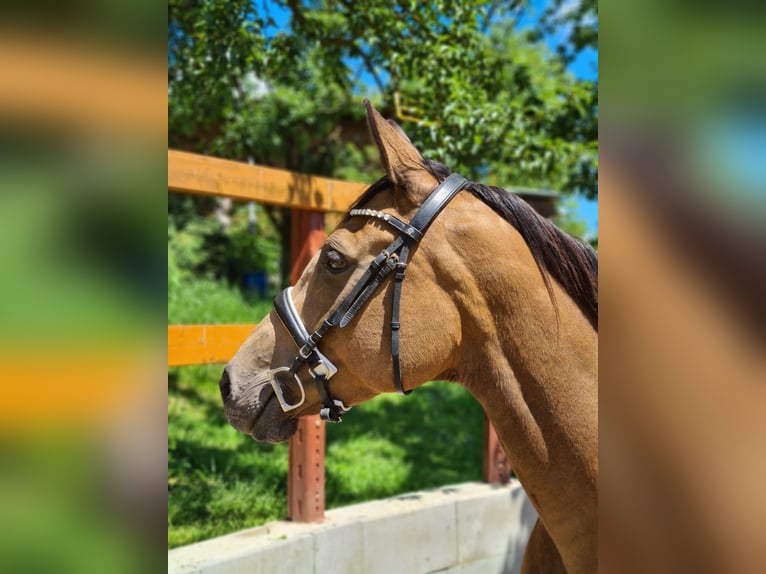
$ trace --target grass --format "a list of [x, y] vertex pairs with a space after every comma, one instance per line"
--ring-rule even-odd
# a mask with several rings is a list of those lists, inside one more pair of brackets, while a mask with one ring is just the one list
[[259, 300], [244, 296], [238, 289], [219, 283], [210, 279], [198, 280], [172, 284], [168, 286], [168, 324], [200, 324], [254, 323], [258, 321], [269, 312], [273, 304], [271, 300]]
[[[168, 446], [168, 547], [174, 547], [286, 517], [287, 444], [270, 445], [258, 443], [228, 426], [221, 408], [217, 382], [222, 367], [214, 366], [172, 368], [169, 375]], [[464, 389], [452, 383], [436, 382], [427, 384], [408, 397], [386, 394], [356, 407], [345, 416], [343, 424], [327, 426], [326, 503], [329, 508], [447, 484], [481, 479], [482, 409]]]
[[[270, 445], [258, 443], [229, 426], [224, 416], [217, 384], [222, 365], [171, 368], [168, 375], [168, 547], [172, 548], [286, 517], [287, 444]], [[483, 410], [463, 388], [453, 383], [435, 382], [420, 388], [407, 397], [387, 393], [358, 406], [345, 416], [343, 424], [327, 426], [326, 482], [326, 504], [329, 508], [447, 484], [481, 479]], [[250, 303], [235, 290], [204, 281], [177, 288], [169, 297], [169, 323], [258, 321], [271, 307], [271, 301]]]

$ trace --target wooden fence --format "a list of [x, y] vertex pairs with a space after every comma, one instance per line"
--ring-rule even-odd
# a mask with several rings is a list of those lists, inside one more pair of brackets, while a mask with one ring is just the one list
[[[313, 254], [323, 244], [325, 237], [325, 212], [345, 212], [368, 184], [348, 182], [172, 150], [168, 150], [168, 190], [172, 192], [225, 197], [292, 208], [291, 280], [294, 284]], [[300, 420], [298, 431], [289, 442], [288, 516], [295, 521], [306, 522], [321, 521], [324, 516], [324, 460], [325, 426], [318, 416], [306, 416]], [[168, 325], [168, 366], [178, 366], [228, 362], [255, 325], [251, 324], [228, 325]], [[495, 432], [485, 417], [484, 432], [484, 479], [492, 483], [507, 482], [510, 474], [508, 462]]]

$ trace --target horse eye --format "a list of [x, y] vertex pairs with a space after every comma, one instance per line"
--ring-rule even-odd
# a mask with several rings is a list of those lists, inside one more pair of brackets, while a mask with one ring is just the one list
[[338, 251], [332, 250], [327, 253], [326, 264], [328, 268], [334, 271], [340, 271], [346, 268], [347, 264], [346, 260]]

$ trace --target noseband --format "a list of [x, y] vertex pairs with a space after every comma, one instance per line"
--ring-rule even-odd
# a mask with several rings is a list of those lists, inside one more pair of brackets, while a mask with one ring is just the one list
[[[410, 249], [420, 241], [434, 219], [465, 185], [468, 180], [457, 174], [451, 174], [428, 196], [408, 224], [390, 214], [368, 209], [351, 209], [350, 216], [363, 216], [376, 218], [395, 228], [399, 234], [393, 242], [376, 257], [350, 292], [336, 307], [313, 333], [309, 332], [298, 313], [292, 298], [292, 286], [284, 290], [275, 298], [275, 311], [299, 349], [290, 367], [282, 367], [271, 370], [270, 382], [284, 412], [298, 408], [305, 400], [305, 392], [298, 371], [303, 364], [307, 362], [309, 372], [313, 379], [322, 404], [320, 415], [323, 420], [330, 422], [340, 422], [342, 414], [350, 409], [339, 400], [332, 400], [327, 383], [337, 372], [337, 368], [318, 348], [319, 343], [328, 330], [334, 327], [344, 328], [362, 307], [385, 277], [395, 270], [391, 327], [391, 347], [394, 389], [400, 394], [405, 395], [411, 392], [403, 390], [399, 354], [399, 318], [401, 291], [407, 265]], [[300, 392], [300, 400], [290, 403], [284, 395], [282, 388], [292, 380], [296, 381]]]

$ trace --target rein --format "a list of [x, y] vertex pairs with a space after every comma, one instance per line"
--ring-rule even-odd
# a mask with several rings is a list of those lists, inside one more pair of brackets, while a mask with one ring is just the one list
[[[391, 214], [369, 209], [352, 209], [348, 215], [374, 217], [395, 228], [399, 233], [395, 240], [374, 259], [363, 275], [348, 294], [313, 333], [309, 332], [298, 313], [292, 298], [292, 286], [284, 290], [275, 298], [275, 309], [278, 316], [298, 347], [298, 352], [290, 367], [279, 367], [270, 371], [270, 381], [282, 409], [286, 412], [299, 407], [305, 402], [305, 391], [298, 372], [302, 365], [306, 362], [322, 403], [320, 418], [328, 422], [341, 422], [341, 415], [351, 408], [331, 397], [327, 383], [339, 370], [318, 348], [319, 343], [328, 330], [334, 327], [343, 328], [349, 323], [387, 276], [395, 270], [391, 327], [391, 350], [393, 369], [393, 387], [399, 394], [406, 395], [411, 392], [403, 389], [399, 354], [400, 300], [410, 249], [421, 240], [431, 223], [468, 181], [458, 174], [450, 174], [426, 199], [408, 224]], [[296, 382], [300, 391], [300, 399], [292, 404], [286, 398], [282, 389], [292, 380]]]

